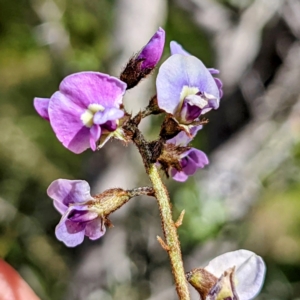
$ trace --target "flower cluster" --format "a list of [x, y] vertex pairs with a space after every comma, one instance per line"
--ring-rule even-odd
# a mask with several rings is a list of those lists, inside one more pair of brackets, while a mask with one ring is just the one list
[[[71, 151], [78, 154], [90, 148], [94, 151], [105, 144], [111, 138], [116, 138], [127, 142], [131, 140], [131, 136], [125, 130], [127, 122], [130, 116], [124, 109], [122, 100], [126, 90], [134, 86], [155, 68], [163, 53], [165, 38], [165, 31], [160, 27], [146, 45], [134, 56], [130, 60], [121, 74], [119, 79], [100, 72], [81, 72], [70, 75], [63, 79], [58, 90], [49, 98], [34, 98], [34, 106], [39, 115], [49, 122], [59, 141]], [[218, 108], [221, 95], [222, 97], [221, 81], [211, 75], [219, 72], [214, 69], [207, 69], [199, 59], [191, 55], [177, 43], [173, 41], [170, 46], [172, 55], [160, 66], [156, 82], [157, 94], [155, 98], [160, 111], [167, 113], [165, 125], [169, 123], [171, 118], [176, 125], [176, 130], [167, 136], [161, 135], [161, 140], [166, 141], [161, 151], [156, 158], [156, 162], [161, 165], [167, 176], [171, 176], [176, 181], [185, 181], [199, 169], [208, 164], [208, 159], [205, 153], [188, 145], [202, 127], [200, 117], [213, 108]], [[70, 246], [81, 243], [85, 234], [92, 240], [101, 237], [105, 231], [105, 225], [102, 218], [94, 209], [90, 209], [90, 204], [93, 199], [90, 195], [88, 184], [81, 181], [75, 182], [58, 180], [52, 183], [48, 190], [49, 196], [54, 199], [54, 203], [59, 212], [64, 215], [56, 230], [56, 237]], [[73, 192], [75, 195], [70, 203], [70, 196]], [[163, 124], [161, 132], [165, 131]]]
[[[124, 133], [124, 125], [129, 117], [124, 108], [122, 100], [126, 90], [134, 86], [154, 69], [161, 58], [164, 46], [165, 34], [164, 29], [160, 28], [158, 30], [140, 52], [131, 59], [121, 74], [120, 79], [98, 72], [81, 72], [70, 75], [63, 79], [59, 87], [59, 91], [55, 92], [50, 98], [34, 98], [34, 107], [41, 117], [49, 121], [59, 141], [71, 151], [78, 154], [90, 148], [94, 151], [102, 146], [111, 138], [116, 138], [128, 142], [131, 138]], [[178, 181], [184, 181], [198, 169], [208, 164], [208, 159], [202, 151], [188, 147], [198, 130], [201, 116], [213, 108], [217, 110], [222, 93], [222, 82], [211, 75], [219, 72], [214, 69], [207, 69], [199, 59], [191, 55], [177, 43], [173, 41], [170, 46], [171, 50], [171, 55], [160, 67], [156, 82], [157, 92], [157, 104], [160, 110], [165, 112], [178, 124], [179, 128], [170, 138], [164, 138], [167, 144], [172, 144], [181, 148], [180, 154], [173, 157], [173, 162], [163, 166], [167, 175]], [[156, 160], [162, 162], [164, 158], [160, 157]], [[186, 141], [183, 145], [182, 139]]]
[[[147, 107], [133, 118], [123, 107], [123, 97], [127, 90], [134, 87], [155, 69], [163, 53], [165, 40], [165, 31], [160, 27], [146, 45], [130, 59], [118, 78], [99, 72], [81, 72], [70, 75], [63, 79], [58, 90], [49, 98], [34, 98], [34, 106], [39, 115], [49, 122], [58, 139], [67, 149], [78, 154], [90, 148], [94, 151], [100, 148], [112, 137], [126, 142], [134, 142], [139, 149], [147, 172], [154, 187], [139, 188], [131, 190], [116, 188], [107, 190], [100, 194], [91, 197], [89, 184], [85, 181], [77, 180], [58, 179], [51, 183], [47, 192], [57, 210], [62, 216], [55, 230], [56, 238], [69, 247], [74, 247], [83, 242], [85, 236], [92, 240], [98, 239], [104, 235], [107, 227], [112, 225], [108, 218], [110, 214], [122, 206], [133, 197], [143, 195], [155, 196], [158, 200], [167, 245], [162, 239], [159, 240], [164, 249], [170, 252], [173, 245], [173, 256], [170, 255], [173, 272], [179, 264], [175, 259], [174, 253], [180, 257], [179, 244], [176, 229], [182, 223], [183, 213], [177, 222], [173, 222], [167, 194], [157, 172], [157, 166], [161, 167], [165, 174], [180, 182], [185, 181], [199, 169], [204, 168], [209, 162], [205, 153], [189, 145], [206, 122], [201, 116], [218, 107], [223, 93], [221, 80], [212, 76], [219, 73], [217, 69], [206, 68], [200, 60], [183, 49], [181, 45], [173, 41], [170, 45], [172, 55], [160, 66], [156, 81], [156, 95], [152, 97]], [[240, 250], [222, 255], [214, 259], [204, 268], [195, 269], [186, 274], [186, 278], [205, 300], [249, 300], [256, 296], [260, 289], [264, 280], [265, 266], [261, 258], [248, 250]], [[138, 128], [141, 119], [149, 115], [165, 113], [158, 140], [147, 142]], [[185, 284], [183, 266], [181, 272], [181, 280], [175, 280], [178, 293], [180, 284]]]

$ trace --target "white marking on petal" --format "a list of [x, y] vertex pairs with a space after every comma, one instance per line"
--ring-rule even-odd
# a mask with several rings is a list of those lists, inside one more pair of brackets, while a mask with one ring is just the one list
[[102, 105], [98, 104], [90, 104], [88, 107], [88, 108], [91, 112], [95, 114], [96, 112], [100, 111], [104, 111], [105, 109]]
[[183, 86], [182, 90], [180, 94], [180, 102], [181, 104], [183, 100], [188, 96], [192, 95], [196, 95], [199, 91], [200, 90], [196, 87]]
[[90, 104], [86, 110], [82, 113], [80, 118], [83, 124], [84, 125], [89, 128], [91, 128], [93, 125], [93, 120], [94, 114], [98, 112], [99, 111], [104, 111], [105, 109], [102, 105], [98, 104]]
[[209, 102], [205, 100], [205, 99], [198, 95], [190, 95], [185, 98], [185, 99], [190, 105], [199, 107], [199, 108], [203, 109], [208, 103]]

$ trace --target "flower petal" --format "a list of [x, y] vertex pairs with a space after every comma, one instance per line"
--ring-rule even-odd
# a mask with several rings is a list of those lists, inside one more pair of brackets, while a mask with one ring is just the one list
[[95, 114], [93, 120], [94, 124], [104, 124], [108, 121], [114, 121], [119, 119], [123, 117], [124, 115], [124, 111], [117, 108], [108, 108], [103, 111], [99, 111], [96, 113]]
[[218, 74], [221, 72], [217, 69], [211, 68], [208, 68], [208, 71], [213, 75]]
[[187, 56], [191, 55], [190, 53], [183, 49], [183, 47], [178, 43], [174, 41], [171, 41], [170, 44], [171, 55], [178, 54], [187, 55]]
[[81, 120], [81, 116], [85, 111], [85, 109], [73, 102], [71, 98], [67, 97], [60, 92], [55, 92], [52, 96], [49, 103], [49, 112], [50, 122], [53, 129], [59, 141], [63, 143], [64, 146], [70, 150], [75, 153], [80, 153], [89, 148], [90, 147], [89, 138], [89, 128], [85, 126]]
[[34, 98], [34, 107], [40, 116], [46, 120], [49, 121], [49, 116], [48, 112], [49, 100], [51, 99], [47, 98], [36, 98], [38, 97]]
[[88, 210], [87, 206], [86, 209], [87, 210], [77, 210], [75, 205], [75, 207], [68, 215], [68, 220], [74, 222], [78, 222], [80, 223], [92, 221], [98, 217], [98, 214], [94, 211]]
[[86, 225], [85, 231], [85, 235], [89, 237], [91, 240], [95, 240], [101, 237], [105, 234], [106, 230], [106, 228], [104, 224], [103, 225], [103, 220], [100, 218], [98, 218], [90, 222]]
[[97, 150], [96, 149], [96, 144], [99, 139], [101, 135], [101, 127], [98, 125], [93, 125], [90, 129], [90, 146], [93, 151]]
[[80, 203], [88, 201], [93, 199], [90, 193], [90, 188], [89, 184], [85, 181], [81, 180], [75, 180], [59, 179], [52, 182], [48, 188], [47, 191], [48, 196], [54, 200], [54, 205], [57, 210], [62, 214], [66, 213], [69, 203]]
[[180, 102], [181, 93], [184, 87], [197, 88], [200, 92], [212, 95], [219, 99], [219, 89], [214, 79], [202, 62], [194, 56], [187, 56], [179, 54], [174, 54], [165, 61], [160, 67], [156, 82], [158, 103], [159, 107], [169, 113], [174, 114]]
[[165, 31], [161, 28], [159, 28], [146, 45], [141, 51], [137, 58], [138, 60], [141, 59], [143, 60], [141, 67], [143, 69], [153, 69], [159, 61], [163, 52], [165, 40]]
[[175, 180], [179, 182], [184, 182], [188, 179], [188, 175], [186, 175], [183, 171], [179, 171], [176, 169], [172, 167], [169, 172], [170, 176]]
[[167, 140], [167, 143], [174, 144], [177, 146], [187, 146], [192, 140], [196, 135], [198, 131], [202, 129], [204, 127], [201, 125], [197, 125], [199, 126], [193, 126], [189, 131], [191, 135], [189, 135], [184, 131], [182, 131], [176, 135], [176, 136], [171, 139]]
[[74, 226], [72, 228], [72, 223], [68, 222], [68, 227], [66, 224], [67, 221], [66, 217], [63, 217], [60, 222], [56, 227], [55, 232], [55, 234], [58, 240], [62, 241], [66, 246], [70, 247], [74, 247], [82, 243], [84, 239], [84, 227], [86, 226], [80, 225], [82, 227]]
[[241, 300], [247, 300], [252, 299], [258, 294], [261, 289], [264, 280], [266, 268], [264, 263], [261, 257], [250, 251], [246, 250], [239, 250], [237, 251], [229, 252], [219, 256], [212, 260], [205, 269], [217, 277], [221, 276], [225, 270], [234, 266], [237, 268], [235, 270], [236, 274], [236, 282], [237, 280], [236, 289], [238, 294]]
[[188, 152], [188, 154], [189, 160], [190, 160], [194, 163], [197, 168], [202, 168], [209, 163], [209, 161], [205, 153], [204, 152], [199, 150], [195, 148], [191, 148]]
[[117, 78], [108, 75], [103, 73], [95, 72], [80, 72], [68, 76], [62, 81], [59, 88], [60, 92], [70, 99], [72, 102], [85, 109], [91, 104], [99, 104], [105, 107], [114, 107], [118, 108], [122, 103], [122, 98], [126, 90], [126, 84]]

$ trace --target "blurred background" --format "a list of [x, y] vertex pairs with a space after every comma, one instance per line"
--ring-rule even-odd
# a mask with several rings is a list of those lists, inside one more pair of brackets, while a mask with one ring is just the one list
[[[153, 198], [136, 198], [111, 216], [114, 226], [100, 241], [86, 241], [75, 249], [68, 248], [54, 238], [54, 229], [60, 218], [46, 192], [48, 185], [57, 178], [84, 179], [90, 181], [94, 195], [110, 187], [132, 188], [149, 184], [137, 151], [133, 146], [125, 148], [119, 142], [111, 142], [98, 152], [87, 151], [80, 155], [72, 154], [59, 143], [49, 125], [35, 113], [32, 102], [34, 97], [49, 97], [56, 91], [61, 80], [68, 74], [85, 70], [95, 70], [118, 76], [129, 57], [141, 49], [160, 25], [166, 30], [166, 44], [163, 61], [169, 56], [169, 42], [176, 39], [186, 50], [198, 57], [209, 67], [218, 68], [225, 87], [220, 109], [207, 115], [210, 121], [198, 135], [194, 145], [206, 152], [210, 159], [210, 165], [182, 184], [166, 179], [174, 207], [174, 219], [184, 208], [186, 212], [183, 224], [179, 231], [186, 271], [204, 265], [210, 259], [224, 252], [244, 248], [254, 251], [263, 257], [268, 269], [264, 287], [257, 299], [300, 300], [300, 33], [300, 0], [294, 0], [139, 0], [17, 0], [12, 1], [0, 0], [0, 255], [16, 269], [42, 299], [101, 300], [130, 299], [167, 300], [176, 298], [167, 255], [156, 241], [156, 235], [162, 235], [158, 209]], [[138, 112], [155, 93], [155, 74], [127, 94], [125, 102], [129, 111]], [[148, 138], [156, 139], [159, 129], [160, 117], [152, 117], [143, 121], [142, 128]], [[192, 291], [193, 299], [199, 298]]]

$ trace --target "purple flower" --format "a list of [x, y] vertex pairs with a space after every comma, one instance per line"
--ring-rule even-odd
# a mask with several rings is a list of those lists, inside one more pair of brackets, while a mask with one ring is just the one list
[[65, 243], [66, 246], [70, 247], [74, 247], [83, 242], [84, 236], [88, 236], [92, 240], [98, 239], [104, 235], [106, 230], [103, 219], [97, 212], [93, 203], [95, 200], [90, 194], [90, 189], [89, 185], [86, 181], [78, 180], [73, 180], [59, 179], [52, 182], [47, 191], [49, 197], [53, 198], [53, 203], [56, 209], [62, 214], [62, 218], [56, 228], [55, 232], [57, 239]]
[[[182, 169], [178, 170], [174, 167], [170, 166], [168, 174], [176, 181], [183, 182], [187, 180], [189, 176], [194, 175], [196, 171], [200, 168], [202, 168], [209, 163], [209, 161], [205, 153], [195, 148], [191, 148], [180, 155], [180, 160], [179, 162]], [[202, 129], [202, 126], [194, 126], [191, 131], [191, 137], [186, 132], [182, 131], [173, 138], [167, 141], [168, 144], [173, 144], [177, 146], [187, 146], [196, 134], [198, 130]]]
[[164, 47], [165, 39], [165, 31], [161, 28], [159, 28], [142, 50], [140, 52], [136, 59], [139, 61], [143, 61], [141, 65], [141, 69], [153, 69], [159, 61], [162, 55]]
[[215, 74], [218, 71], [214, 69], [207, 69], [201, 61], [184, 50], [180, 45], [175, 42], [171, 42], [171, 48], [172, 56], [165, 61], [160, 67], [156, 82], [158, 104], [160, 108], [173, 115], [178, 121], [181, 124], [187, 125], [198, 119], [199, 117], [212, 109], [217, 109], [219, 106], [219, 102], [222, 95], [221, 90], [222, 84], [220, 80], [213, 77], [211, 73]]
[[80, 153], [89, 148], [96, 151], [96, 145], [102, 134], [115, 131], [118, 126], [118, 120], [124, 116], [124, 111], [120, 109], [122, 102], [122, 98], [126, 90], [126, 84], [117, 78], [102, 73], [94, 72], [81, 72], [67, 76], [61, 83], [59, 87], [59, 91], [55, 92], [50, 99], [38, 98], [34, 98], [34, 106], [37, 111], [44, 119], [49, 120], [52, 127], [57, 137], [62, 144], [71, 151], [75, 153]]

